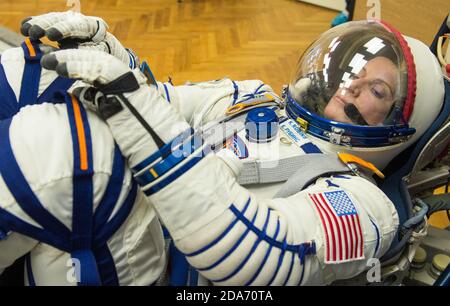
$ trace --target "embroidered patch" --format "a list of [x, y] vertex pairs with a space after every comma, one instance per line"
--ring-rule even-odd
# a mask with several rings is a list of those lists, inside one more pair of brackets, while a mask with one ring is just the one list
[[239, 136], [235, 134], [234, 136], [229, 138], [226, 142], [224, 146], [225, 147], [231, 150], [238, 158], [243, 159], [248, 158], [249, 153], [247, 147], [245, 143]]
[[320, 217], [324, 232], [325, 248], [325, 263], [329, 264], [333, 264], [351, 261], [355, 260], [364, 259], [364, 239], [360, 219], [358, 213], [354, 204], [345, 191], [339, 190], [340, 191], [325, 192], [313, 194], [308, 194], [313, 202], [314, 206]]

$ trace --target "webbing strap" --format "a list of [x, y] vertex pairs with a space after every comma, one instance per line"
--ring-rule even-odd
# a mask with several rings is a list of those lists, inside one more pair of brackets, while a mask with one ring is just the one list
[[24, 70], [22, 79], [20, 95], [19, 96], [19, 108], [28, 105], [36, 104], [38, 98], [39, 86], [41, 75], [41, 69], [40, 61], [42, 54], [39, 47], [38, 42], [26, 38], [22, 45], [21, 45], [24, 52], [25, 62]]
[[66, 226], [46, 210], [32, 190], [22, 172], [15, 158], [10, 142], [9, 131], [12, 119], [7, 119], [7, 120], [0, 122], [0, 172], [6, 185], [22, 210], [30, 216], [43, 228], [54, 233], [58, 233], [63, 236], [70, 237], [70, 232]]
[[274, 197], [277, 198], [286, 198], [299, 192], [312, 183], [319, 177], [335, 174], [347, 173], [351, 171], [345, 164], [340, 161], [337, 155], [325, 154], [308, 154], [295, 157], [291, 160], [292, 170], [285, 167], [277, 168], [285, 172], [287, 181], [280, 189]]
[[13, 153], [9, 136], [9, 131], [12, 119], [0, 122], [0, 172], [5, 183], [18, 204], [39, 226], [32, 225], [5, 210], [0, 207], [0, 227], [6, 231], [14, 231], [55, 247], [70, 254], [80, 264], [81, 272], [78, 280], [81, 285], [119, 285], [114, 261], [107, 245], [107, 241], [120, 227], [128, 217], [133, 208], [137, 193], [137, 185], [133, 182], [127, 196], [115, 215], [111, 217], [112, 212], [117, 204], [123, 184], [125, 164], [124, 160], [117, 146], [115, 146], [112, 173], [103, 197], [94, 215], [93, 210], [93, 187], [92, 182], [93, 170], [92, 147], [90, 131], [85, 110], [76, 100], [68, 96], [66, 102], [73, 141], [74, 159], [73, 202], [73, 209], [72, 232], [54, 216], [47, 211], [33, 192], [21, 171]]
[[16, 96], [8, 81], [4, 70], [3, 65], [0, 64], [0, 101], [1, 105], [0, 110], [0, 121], [11, 117], [20, 110], [19, 108]]
[[71, 79], [61, 77], [57, 77], [45, 90], [39, 97], [37, 101], [37, 104], [41, 104], [45, 102], [56, 103], [63, 103], [65, 99], [60, 99], [60, 95], [57, 94], [60, 92], [66, 93], [68, 89], [72, 86], [75, 81]]

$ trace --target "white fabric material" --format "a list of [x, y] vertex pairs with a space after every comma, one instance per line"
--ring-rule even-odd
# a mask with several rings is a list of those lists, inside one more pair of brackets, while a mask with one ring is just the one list
[[[251, 202], [246, 214], [250, 221], [256, 213], [255, 225], [262, 230], [269, 206], [272, 210], [267, 233], [273, 238], [277, 220], [280, 221], [281, 228], [276, 240], [281, 241], [286, 234], [288, 244], [297, 244], [314, 240], [318, 248], [318, 257], [307, 256], [305, 270], [304, 284], [319, 284], [328, 283], [336, 279], [349, 278], [364, 271], [368, 259], [385, 253], [395, 234], [398, 223], [398, 218], [394, 207], [379, 189], [366, 180], [359, 178], [344, 179], [330, 178], [331, 182], [341, 188], [331, 187], [322, 178], [314, 186], [289, 198], [272, 200], [260, 198], [237, 184], [234, 175], [225, 164], [214, 156], [208, 156], [195, 167], [158, 193], [150, 197], [160, 215], [180, 250], [186, 253], [194, 252], [208, 244], [219, 236], [231, 223], [234, 219], [227, 207], [232, 204], [242, 210], [250, 196]], [[307, 195], [308, 193], [339, 190], [344, 189], [352, 198], [359, 211], [365, 240], [365, 260], [326, 266], [323, 262], [323, 235], [321, 221], [314, 211], [313, 206]], [[222, 240], [209, 250], [194, 257], [187, 258], [194, 267], [204, 268], [221, 258], [238, 240], [244, 233], [247, 227], [239, 222]], [[211, 270], [201, 273], [206, 277], [212, 279], [220, 279], [234, 271], [239, 263], [249, 254], [256, 237], [252, 232], [244, 239], [240, 245], [222, 264]], [[260, 265], [268, 247], [268, 243], [262, 242], [242, 269], [232, 278], [225, 282], [215, 283], [219, 285], [243, 285], [249, 280]], [[260, 275], [252, 284], [266, 285], [277, 265], [279, 250], [273, 250]], [[369, 216], [379, 225], [381, 238], [381, 249], [378, 254], [374, 254], [376, 243], [376, 232], [370, 221]], [[289, 266], [285, 261], [273, 285], [282, 285], [288, 274]], [[292, 273], [287, 284], [298, 284], [300, 273]], [[295, 254], [294, 271], [302, 269]]]
[[[297, 254], [288, 251], [272, 284], [277, 285], [285, 284], [297, 286], [304, 268], [304, 276], [302, 284], [322, 284], [329, 283], [336, 279], [348, 278], [358, 274], [365, 270], [367, 261], [375, 255], [379, 257], [383, 255], [392, 241], [398, 225], [398, 217], [393, 205], [379, 189], [366, 180], [357, 177], [344, 179], [330, 178], [331, 184], [320, 178], [315, 185], [286, 199], [268, 199], [255, 194], [239, 185], [236, 180], [236, 175], [242, 168], [237, 160], [222, 153], [219, 158], [215, 155], [208, 155], [194, 167], [158, 192], [149, 197], [180, 251], [188, 254], [197, 251], [218, 238], [233, 221], [235, 217], [229, 208], [231, 204], [242, 211], [250, 198], [250, 203], [245, 215], [248, 220], [255, 218], [254, 225], [261, 230], [268, 219], [266, 233], [274, 239], [277, 223], [279, 221], [280, 229], [276, 238], [280, 243], [285, 236], [288, 244], [297, 244], [314, 241], [317, 247], [317, 256], [307, 256], [305, 265], [301, 265]], [[363, 230], [364, 240], [365, 259], [343, 263], [338, 265], [325, 265], [324, 260], [324, 244], [322, 224], [307, 193], [328, 191], [345, 190], [351, 198], [359, 213]], [[234, 87], [230, 81], [206, 82], [208, 94], [203, 95], [203, 101], [194, 92], [200, 92], [204, 84], [190, 87], [170, 87], [171, 104], [179, 107], [187, 120], [191, 121], [198, 113], [200, 118], [197, 122], [223, 116], [223, 112], [233, 101]], [[242, 285], [249, 282], [260, 266], [270, 245], [266, 242], [261, 242], [251, 256], [250, 253], [257, 238], [256, 233], [250, 232], [239, 245], [223, 262], [212, 269], [200, 272], [203, 276], [214, 281], [218, 285]], [[206, 251], [187, 259], [193, 266], [201, 269], [209, 266], [224, 256], [247, 230], [247, 226], [239, 221], [219, 242]], [[275, 272], [281, 250], [274, 247], [262, 269], [251, 285], [267, 285]], [[127, 144], [140, 140], [135, 131], [131, 134], [128, 127], [118, 124], [107, 121], [119, 143], [126, 138]], [[160, 112], [165, 112], [157, 99], [147, 100], [144, 107], [153, 107]], [[380, 227], [380, 250], [374, 255], [377, 242], [375, 229], [368, 216]], [[234, 271], [247, 256], [251, 257], [234, 276], [224, 281], [219, 281]], [[253, 82], [251, 86], [245, 87], [241, 94], [255, 91], [259, 82]], [[189, 158], [159, 178], [163, 179], [187, 163]], [[130, 96], [131, 103], [141, 112], [136, 97]], [[252, 148], [249, 158], [255, 158], [259, 154], [257, 148]], [[294, 153], [286, 148], [280, 159]], [[146, 191], [160, 180], [158, 180], [144, 187]], [[291, 258], [294, 262], [293, 269], [289, 272]], [[290, 150], [300, 151], [299, 147], [291, 146]], [[217, 94], [212, 89], [215, 83], [217, 88]], [[147, 116], [148, 108], [141, 113]], [[127, 156], [136, 161], [135, 156]], [[334, 184], [341, 187], [329, 187]], [[197, 104], [198, 99], [204, 104]]]
[[[66, 105], [62, 104], [57, 105], [47, 104], [28, 106], [22, 109], [13, 119], [10, 130], [11, 144], [18, 163], [27, 180], [44, 207], [71, 229], [72, 209], [72, 186], [73, 160], [72, 141]], [[120, 285], [148, 285], [156, 281], [162, 271], [165, 259], [164, 242], [160, 224], [153, 208], [139, 191], [132, 211], [126, 221], [108, 241], [108, 245], [116, 265]], [[33, 274], [38, 285], [77, 285], [68, 281], [66, 276], [70, 270], [67, 264], [69, 254], [16, 233], [11, 233], [6, 239], [0, 242], [0, 271], [9, 266], [18, 258], [30, 251]], [[102, 197], [111, 173], [114, 143], [111, 133], [106, 124], [95, 114], [88, 112], [88, 119], [91, 131], [94, 159], [94, 208], [98, 205]], [[20, 92], [21, 75], [23, 70], [23, 55], [21, 47], [9, 50], [1, 57], [9, 82], [16, 91]], [[36, 225], [19, 207], [10, 193], [0, 175], [0, 205], [9, 212], [32, 224]], [[130, 187], [131, 171], [127, 169], [118, 205], [114, 208], [113, 215], [116, 213]], [[41, 85], [50, 83], [57, 76], [53, 71], [43, 70]]]
[[[46, 209], [48, 210], [69, 228], [71, 228], [72, 208], [72, 184], [73, 162], [72, 143], [65, 105], [44, 104], [44, 105], [26, 107], [13, 119], [10, 135], [15, 156], [25, 176], [33, 190]], [[135, 206], [126, 221], [108, 242], [118, 273], [120, 285], [149, 285], [158, 278], [164, 263], [163, 239], [161, 229], [154, 210], [140, 193], [135, 202]], [[0, 241], [2, 252], [0, 259], [0, 267], [5, 268], [27, 251], [31, 251], [33, 272], [38, 285], [75, 285], [67, 281], [66, 276], [68, 271], [67, 262], [69, 255], [52, 247], [29, 239], [17, 234], [12, 234], [4, 241]], [[113, 150], [113, 139], [105, 124], [95, 115], [88, 113], [93, 141], [94, 167], [94, 208], [98, 205], [105, 190], [108, 178], [111, 173]], [[0, 179], [0, 202], [3, 208], [24, 220], [30, 221], [29, 217], [21, 210], [4, 184]], [[130, 188], [131, 174], [128, 169], [119, 201], [119, 206], [123, 202], [126, 192]]]
[[[167, 143], [191, 127], [183, 120], [181, 116], [162, 96], [154, 87], [143, 86], [138, 91], [123, 94], [133, 105], [139, 111], [143, 118], [163, 141]], [[132, 138], [120, 133], [116, 133], [116, 129], [110, 129], [123, 154], [130, 157], [129, 164], [133, 167], [147, 157], [154, 153], [157, 149], [156, 145], [147, 131], [142, 126], [125, 106], [124, 110], [106, 120], [110, 126], [121, 126], [131, 131], [136, 131]], [[141, 85], [146, 84], [146, 79], [138, 70], [134, 70], [134, 74]]]
[[[3, 65], [7, 79], [16, 96], [17, 102], [19, 99], [21, 86], [25, 62], [23, 50], [21, 47], [8, 49], [4, 52], [1, 57], [1, 64]], [[51, 71], [42, 68], [41, 74], [41, 78], [38, 91], [38, 96], [40, 96], [51, 83], [57, 78], [57, 74]]]
[[[164, 83], [169, 92], [170, 102], [183, 116], [190, 125], [196, 128], [203, 124], [217, 119], [224, 116], [226, 109], [232, 105], [235, 89], [231, 80], [226, 78], [220, 80], [196, 83], [188, 83], [185, 85], [175, 87], [168, 83]], [[236, 102], [243, 100], [245, 95], [255, 93], [256, 88], [260, 87], [259, 92], [265, 91], [269, 92], [273, 92], [272, 88], [268, 85], [259, 80], [247, 80], [245, 81], [234, 81], [238, 88], [238, 92]], [[162, 83], [158, 83], [158, 89], [165, 99], [169, 100], [166, 95], [164, 87]]]
[[[301, 265], [297, 253], [287, 252], [281, 266], [272, 283], [276, 285], [295, 285], [299, 283], [301, 274], [304, 274], [302, 284], [325, 284], [337, 279], [349, 278], [363, 272], [370, 257], [381, 257], [392, 242], [398, 223], [398, 217], [393, 205], [379, 189], [366, 180], [357, 177], [320, 179], [310, 188], [285, 199], [272, 199], [255, 194], [239, 185], [235, 179], [241, 168], [235, 158], [229, 160], [226, 154], [218, 156], [212, 154], [205, 158], [189, 171], [157, 193], [149, 197], [162, 221], [170, 232], [178, 248], [185, 253], [195, 252], [217, 238], [235, 220], [230, 205], [240, 210], [250, 201], [245, 215], [250, 221], [254, 217], [254, 226], [261, 231], [267, 221], [266, 234], [280, 242], [285, 236], [287, 244], [297, 244], [315, 241], [318, 256], [307, 255], [305, 264]], [[189, 125], [174, 108], [179, 108], [188, 121], [203, 122], [223, 116], [223, 111], [233, 103], [235, 89], [229, 80], [220, 81], [214, 91], [214, 83], [208, 83], [206, 87], [210, 91], [199, 100], [204, 86], [172, 88], [173, 106], [164, 100], [164, 92], [146, 86], [144, 76], [134, 72], [142, 88], [125, 95], [147, 122], [165, 142], [170, 141]], [[352, 261], [335, 265], [324, 264], [324, 234], [321, 220], [314, 209], [308, 193], [345, 190], [358, 211], [364, 237], [364, 260]], [[262, 241], [251, 255], [252, 246], [258, 237], [251, 230], [237, 248], [219, 266], [201, 273], [206, 277], [213, 280], [219, 285], [242, 285], [250, 281], [261, 264], [269, 247], [268, 242]], [[132, 166], [138, 163], [156, 151], [155, 143], [127, 109], [106, 120], [114, 137]], [[208, 250], [187, 259], [194, 267], [203, 268], [223, 257], [247, 230], [247, 226], [239, 221], [225, 237]], [[267, 284], [274, 274], [281, 252], [275, 246], [260, 272], [251, 284]], [[253, 93], [262, 82], [258, 81], [239, 82], [238, 102], [246, 93]], [[69, 66], [69, 72], [93, 80], [92, 76], [83, 75], [86, 65], [75, 66], [73, 62]], [[96, 79], [109, 80], [112, 74], [102, 75], [102, 71], [120, 71], [117, 67], [107, 70], [98, 67]], [[377, 242], [375, 229], [370, 220], [371, 218], [380, 230], [381, 244], [378, 254], [374, 254]], [[234, 276], [224, 281], [219, 281], [234, 271], [247, 255], [249, 259]], [[280, 143], [279, 149], [284, 151], [280, 159], [300, 149], [294, 146], [284, 149]], [[29, 107], [21, 112], [25, 116], [26, 110], [57, 108], [56, 106]], [[257, 146], [250, 149], [250, 159], [259, 156]], [[188, 159], [167, 173], [163, 178], [186, 163]], [[49, 124], [49, 117], [33, 114], [33, 118], [44, 118]], [[280, 226], [278, 235], [274, 237], [278, 221]], [[74, 57], [69, 56], [64, 59], [70, 62]], [[59, 164], [55, 155], [55, 166]], [[294, 264], [290, 272], [291, 259]], [[90, 121], [98, 117], [90, 116]], [[36, 156], [49, 156], [44, 153]], [[45, 145], [47, 150], [53, 146]], [[77, 57], [82, 63], [84, 58]], [[49, 263], [43, 262], [42, 268]]]

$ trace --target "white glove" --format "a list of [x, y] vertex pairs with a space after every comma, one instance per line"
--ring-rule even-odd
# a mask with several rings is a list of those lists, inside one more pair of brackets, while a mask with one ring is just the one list
[[29, 17], [22, 21], [21, 30], [22, 34], [36, 40], [46, 36], [49, 40], [58, 42], [61, 48], [65, 49], [70, 48], [88, 49], [102, 51], [111, 54], [132, 68], [136, 68], [139, 64], [137, 56], [130, 50], [123, 47], [116, 37], [107, 31], [108, 26], [104, 20], [98, 17], [85, 16], [77, 12], [69, 11], [67, 12], [60, 12], [50, 13], [38, 16]]
[[53, 52], [42, 57], [41, 63], [44, 68], [57, 71], [60, 76], [79, 79], [96, 87], [79, 87], [72, 92], [81, 102], [99, 113], [108, 124], [116, 141], [120, 148], [123, 155], [128, 158], [132, 167], [154, 153], [160, 148], [171, 141], [183, 132], [191, 128], [179, 113], [161, 96], [156, 87], [147, 85], [145, 76], [137, 69], [132, 70], [116, 58], [103, 52], [88, 50], [80, 50], [71, 49]]

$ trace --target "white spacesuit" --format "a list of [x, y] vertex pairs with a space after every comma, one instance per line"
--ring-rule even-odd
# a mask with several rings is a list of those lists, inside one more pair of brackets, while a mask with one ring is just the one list
[[[295, 285], [328, 284], [337, 279], [351, 278], [365, 270], [369, 259], [381, 257], [389, 248], [399, 224], [397, 213], [393, 204], [374, 184], [362, 176], [368, 170], [383, 176], [376, 167], [382, 168], [396, 155], [420, 137], [438, 114], [443, 100], [443, 82], [438, 63], [426, 46], [416, 40], [403, 37], [391, 27], [380, 21], [349, 23], [326, 32], [305, 53], [300, 61], [298, 70], [286, 93], [287, 113], [277, 108], [279, 102], [270, 89], [254, 82], [240, 83], [225, 80], [177, 87], [149, 82], [139, 70], [132, 71], [118, 60], [106, 54], [93, 51], [63, 50], [45, 56], [42, 61], [44, 67], [57, 71], [62, 76], [82, 79], [96, 87], [77, 88], [73, 92], [83, 103], [96, 110], [107, 123], [122, 153], [128, 160], [135, 178], [150, 201], [178, 247], [192, 266], [216, 285]], [[336, 152], [351, 152], [375, 164], [371, 164], [350, 155], [338, 154], [347, 165], [339, 164]], [[242, 184], [269, 183], [246, 188]], [[221, 150], [223, 142], [232, 150]], [[301, 164], [301, 155], [307, 163]], [[281, 184], [290, 177], [285, 186]]]
[[[152, 207], [137, 189], [130, 172], [106, 125], [93, 112], [86, 112], [82, 106], [65, 93], [74, 81], [60, 77], [55, 72], [40, 68], [41, 53], [50, 47], [28, 38], [21, 47], [5, 51], [1, 56], [0, 75], [1, 152], [0, 163], [0, 272], [21, 256], [27, 254], [25, 279], [29, 285], [63, 285], [92, 284], [117, 285], [149, 285], [156, 282], [164, 268], [165, 260], [164, 242], [161, 226]], [[74, 24], [82, 29], [71, 30], [70, 38], [104, 32], [97, 35], [97, 41], [80, 44], [80, 48], [106, 50], [105, 45], [109, 45], [109, 52], [134, 68], [135, 60], [103, 26], [98, 28], [90, 25], [105, 25], [101, 19], [86, 17], [70, 13], [55, 13], [34, 18], [30, 22], [41, 24], [45, 28], [65, 30]], [[35, 32], [37, 27], [31, 29], [26, 22], [23, 27]], [[62, 24], [55, 24], [59, 20], [65, 20]]]
[[[40, 66], [40, 60], [44, 52], [48, 52], [51, 47], [40, 44], [38, 39], [44, 35], [59, 42], [62, 47], [74, 47], [106, 51], [135, 69], [138, 59], [133, 54], [129, 54], [113, 36], [106, 31], [106, 25], [101, 19], [88, 17], [68, 12], [47, 14], [27, 20], [22, 26], [23, 34], [31, 36], [18, 48], [7, 50], [2, 54], [0, 69], [0, 115], [2, 134], [0, 184], [0, 272], [26, 253], [25, 273], [26, 283], [32, 285], [74, 285], [78, 284], [131, 285], [147, 285], [155, 283], [164, 269], [166, 259], [161, 226], [152, 207], [132, 182], [130, 169], [124, 161], [105, 123], [64, 92], [75, 82]], [[183, 86], [175, 90], [170, 84], [158, 84], [161, 91], [170, 102], [169, 90], [172, 95], [180, 94], [188, 99], [184, 102], [177, 98], [186, 117], [191, 117], [194, 110], [187, 107], [200, 96], [191, 96], [192, 87]], [[74, 247], [74, 226], [81, 228], [95, 239], [90, 246]], [[235, 82], [241, 90], [234, 98], [241, 99], [262, 84], [258, 81]], [[224, 86], [211, 86], [216, 95], [195, 102], [204, 105], [228, 96]], [[89, 179], [86, 192], [78, 192], [79, 180], [86, 174]], [[95, 215], [89, 217], [89, 211], [79, 211], [75, 203], [83, 203], [91, 211], [95, 211]], [[81, 249], [85, 254], [74, 253]], [[96, 259], [88, 258], [92, 253]], [[199, 90], [207, 93], [207, 88]]]

